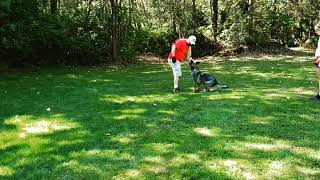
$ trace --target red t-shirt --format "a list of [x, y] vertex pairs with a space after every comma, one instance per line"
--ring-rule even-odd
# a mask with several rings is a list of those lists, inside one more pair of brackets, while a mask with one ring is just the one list
[[[176, 61], [177, 60], [181, 62], [183, 62], [188, 52], [189, 48], [189, 46], [187, 42], [187, 39], [180, 39], [175, 42], [176, 49], [175, 52]], [[170, 52], [168, 59], [172, 59], [172, 52]]]

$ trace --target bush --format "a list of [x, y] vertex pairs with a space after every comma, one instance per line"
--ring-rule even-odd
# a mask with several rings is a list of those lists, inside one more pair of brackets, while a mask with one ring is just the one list
[[192, 52], [192, 56], [196, 58], [199, 57], [207, 56], [208, 55], [212, 55], [218, 52], [221, 48], [221, 46], [215, 42], [208, 38], [202, 34], [200, 33], [196, 33], [195, 36], [197, 37], [197, 41], [195, 46], [193, 47]]
[[[156, 33], [152, 33], [145, 31], [139, 31], [141, 32], [137, 32], [136, 37], [137, 51], [141, 53], [142, 52], [150, 52], [160, 56], [163, 58], [167, 58], [167, 57], [171, 50], [172, 44], [175, 40], [179, 39], [178, 35], [174, 35], [171, 33], [160, 32]], [[200, 33], [195, 33], [197, 34], [193, 34], [197, 37], [197, 42], [195, 46], [193, 47], [192, 52], [192, 56], [195, 57], [199, 57], [208, 55], [212, 55], [220, 49], [220, 46], [211, 40]]]
[[233, 23], [231, 26], [222, 31], [219, 37], [223, 46], [228, 47], [238, 47], [241, 45], [246, 44], [246, 42], [248, 39], [248, 34], [246, 30], [247, 28], [247, 26], [245, 26], [245, 23]]
[[1, 42], [0, 58], [4, 60], [10, 67], [23, 67], [36, 66], [59, 65], [91, 65], [101, 63], [106, 55], [107, 50], [106, 41], [102, 41], [97, 37], [102, 35], [96, 30], [90, 30], [82, 32], [75, 21], [73, 21], [67, 17], [49, 15], [44, 16], [39, 16], [38, 18], [31, 21], [25, 21], [8, 24], [0, 29]]
[[137, 48], [137, 52], [143, 53], [148, 52], [150, 52], [165, 58], [167, 56], [171, 49], [172, 43], [176, 40], [175, 36], [169, 33], [163, 32], [151, 32], [143, 30], [136, 31], [134, 44], [135, 44]]

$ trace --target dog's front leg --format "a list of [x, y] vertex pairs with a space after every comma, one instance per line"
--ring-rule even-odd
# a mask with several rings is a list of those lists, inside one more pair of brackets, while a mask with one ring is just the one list
[[197, 78], [197, 80], [195, 82], [194, 92], [199, 92], [200, 90], [201, 81], [200, 78], [200, 74]]
[[209, 92], [209, 87], [206, 86], [204, 90], [204, 92]]
[[194, 92], [199, 92], [200, 90], [200, 84], [199, 83], [195, 83], [194, 90]]

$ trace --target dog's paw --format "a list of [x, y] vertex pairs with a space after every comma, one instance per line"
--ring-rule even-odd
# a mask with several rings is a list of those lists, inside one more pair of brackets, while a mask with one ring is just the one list
[[197, 93], [201, 90], [197, 89], [194, 89], [193, 92], [195, 93]]

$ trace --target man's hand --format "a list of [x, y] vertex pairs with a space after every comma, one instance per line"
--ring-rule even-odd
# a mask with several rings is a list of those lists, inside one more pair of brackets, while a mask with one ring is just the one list
[[176, 61], [176, 59], [173, 55], [172, 59], [172, 63], [175, 63]]

